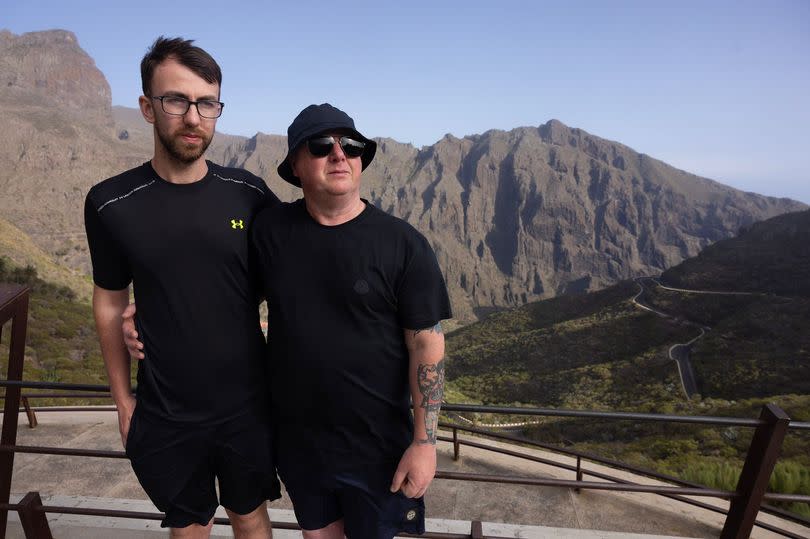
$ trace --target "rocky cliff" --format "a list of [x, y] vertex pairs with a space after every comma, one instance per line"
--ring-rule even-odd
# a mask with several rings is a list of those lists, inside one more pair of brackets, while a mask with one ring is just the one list
[[[448, 135], [434, 145], [419, 149], [388, 139], [380, 139], [376, 160], [363, 175], [363, 195], [379, 207], [412, 223], [430, 238], [446, 276], [457, 315], [466, 319], [496, 306], [514, 306], [542, 298], [597, 289], [629, 277], [657, 273], [695, 254], [708, 244], [731, 235], [752, 222], [805, 207], [799, 202], [746, 193], [677, 169], [627, 147], [552, 120], [538, 127], [524, 127], [508, 131], [493, 131], [461, 139]], [[250, 169], [263, 177], [282, 198], [300, 197], [300, 191], [280, 180], [274, 170], [287, 149], [284, 137], [261, 135], [219, 146], [211, 152], [217, 161]]]
[[[627, 147], [552, 120], [541, 126], [489, 132], [460, 139], [449, 135], [431, 146], [417, 148], [385, 138], [379, 140], [377, 158], [363, 176], [363, 196], [385, 210], [409, 221], [431, 240], [446, 277], [457, 318], [467, 321], [494, 307], [516, 306], [532, 300], [596, 289], [623, 278], [659, 272], [695, 254], [703, 247], [756, 221], [806, 207], [798, 202], [745, 193], [677, 169]], [[109, 86], [70, 32], [52, 31], [17, 36], [0, 31], [0, 103], [6, 112], [0, 120], [0, 215], [28, 233], [43, 247], [74, 267], [88, 269], [82, 224], [83, 195], [93, 183], [148, 159], [152, 150], [151, 130], [135, 110], [110, 106]], [[217, 134], [208, 157], [224, 165], [244, 167], [261, 176], [282, 199], [292, 200], [301, 192], [281, 180], [274, 170], [286, 151], [286, 137], [260, 133], [250, 138]]]

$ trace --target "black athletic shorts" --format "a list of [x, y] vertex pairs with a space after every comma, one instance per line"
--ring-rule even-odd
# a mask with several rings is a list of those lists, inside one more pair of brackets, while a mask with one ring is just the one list
[[[160, 526], [179, 528], [195, 523], [207, 525], [219, 504], [238, 514], [249, 514], [266, 500], [273, 500], [280, 497], [280, 486], [275, 473], [269, 422], [265, 417], [248, 414], [214, 425], [190, 425], [167, 422], [140, 412], [136, 405], [126, 443], [126, 451], [138, 480], [156, 507], [166, 515]], [[217, 496], [215, 477], [219, 484], [220, 500]]]
[[[322, 528], [343, 518], [345, 535], [349, 539], [391, 539], [399, 533], [421, 534], [425, 532], [425, 511], [423, 498], [414, 499], [405, 497], [401, 492], [391, 493], [390, 487], [396, 467], [370, 466], [361, 470], [322, 474], [318, 476], [306, 472], [306, 463], [279, 458], [279, 473], [290, 497], [298, 523], [305, 530], [314, 530]], [[319, 469], [317, 464], [310, 469]]]

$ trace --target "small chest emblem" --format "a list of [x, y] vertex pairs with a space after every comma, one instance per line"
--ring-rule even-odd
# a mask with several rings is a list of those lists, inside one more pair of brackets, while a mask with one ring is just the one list
[[413, 521], [416, 517], [417, 515], [415, 510], [411, 509], [406, 514], [406, 520], [409, 521]]
[[363, 279], [358, 279], [355, 283], [353, 288], [355, 292], [361, 295], [367, 294], [371, 290], [367, 281]]
[[244, 229], [244, 227], [243, 220], [241, 219], [235, 220], [237, 219], [231, 219], [230, 221], [232, 230], [233, 229]]

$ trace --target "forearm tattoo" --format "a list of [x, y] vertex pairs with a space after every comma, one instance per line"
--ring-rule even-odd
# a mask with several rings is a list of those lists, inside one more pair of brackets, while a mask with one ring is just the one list
[[426, 439], [416, 440], [420, 444], [436, 444], [438, 421], [443, 395], [444, 379], [444, 358], [436, 364], [420, 364], [417, 369], [417, 377], [419, 390], [422, 396], [420, 407], [425, 410], [425, 419]]

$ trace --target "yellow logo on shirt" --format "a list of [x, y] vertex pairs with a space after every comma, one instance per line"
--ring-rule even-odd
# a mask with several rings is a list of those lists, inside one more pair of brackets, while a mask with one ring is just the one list
[[235, 220], [237, 219], [231, 219], [231, 221], [230, 221], [232, 229], [244, 229], [243, 219]]

